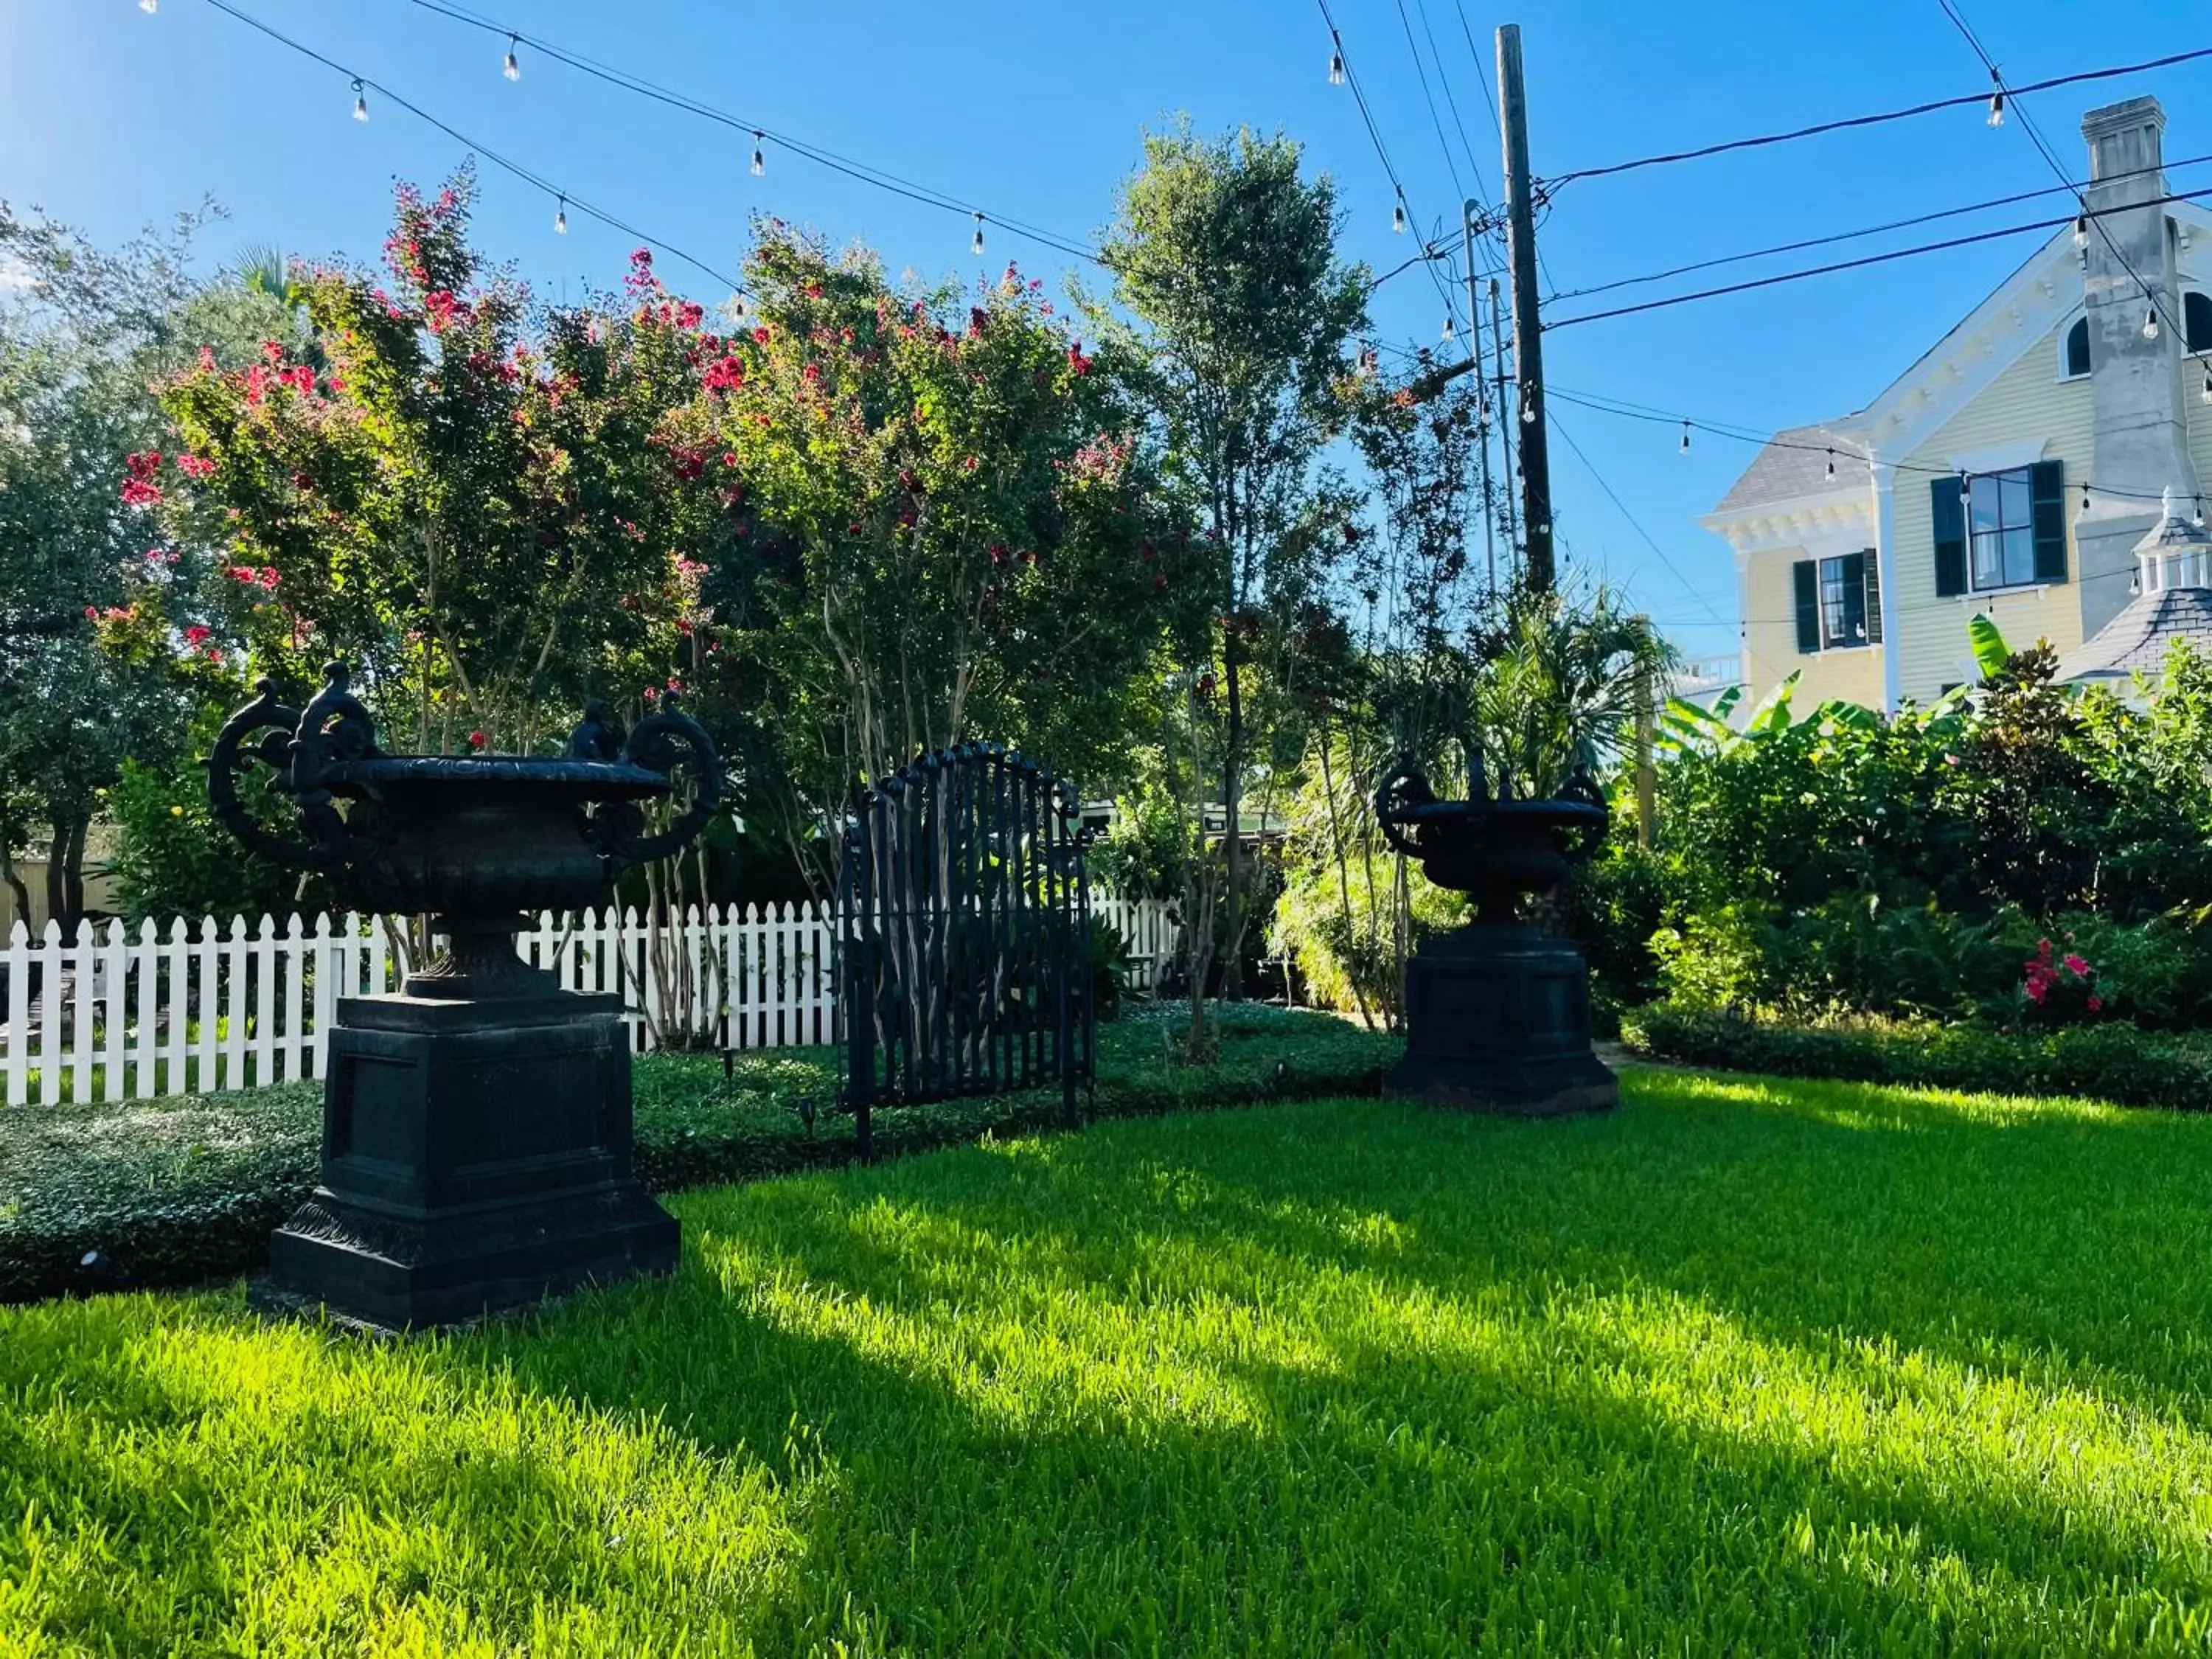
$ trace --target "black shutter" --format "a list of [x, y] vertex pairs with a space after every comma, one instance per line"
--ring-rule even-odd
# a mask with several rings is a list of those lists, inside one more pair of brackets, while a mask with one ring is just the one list
[[1966, 513], [1959, 478], [1947, 475], [1930, 480], [1931, 519], [1933, 533], [1936, 592], [1940, 598], [1964, 594], [1967, 586]]
[[2063, 492], [2063, 461], [2056, 459], [2035, 462], [2030, 468], [2033, 532], [2035, 579], [2039, 582], [2062, 583], [2068, 580], [2067, 534]]
[[1793, 568], [1798, 651], [1802, 653], [1817, 653], [1821, 647], [1818, 568], [1814, 561], [1806, 560], [1793, 562]]
[[1863, 561], [1866, 637], [1869, 644], [1880, 644], [1883, 639], [1877, 550], [1869, 549], [1858, 556]]

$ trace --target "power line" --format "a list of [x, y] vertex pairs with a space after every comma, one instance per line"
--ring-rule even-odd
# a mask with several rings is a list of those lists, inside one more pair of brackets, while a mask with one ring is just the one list
[[348, 77], [357, 92], [368, 88], [508, 173], [589, 217], [690, 265], [739, 295], [747, 291], [740, 282], [671, 242], [652, 235], [465, 134], [379, 81], [359, 74], [224, 0], [205, 0], [210, 6], [303, 57]]
[[[1938, 210], [1883, 223], [1695, 261], [1658, 271], [1615, 280], [1547, 296], [1546, 303], [1593, 295], [1666, 280], [1698, 271], [1882, 234], [2059, 194], [2077, 196], [2084, 185], [2070, 181], [1959, 206]], [[2106, 183], [2159, 171], [2172, 172], [2212, 162], [2212, 153], [2150, 167], [2133, 169], [2112, 176]]]
[[1496, 200], [1486, 181], [1482, 167], [1477, 157], [1457, 106], [1442, 53], [1437, 44], [1425, 0], [1415, 0], [1431, 58], [1436, 65], [1462, 150], [1466, 154], [1480, 198], [1487, 202]]
[[[1985, 68], [1998, 92], [1990, 99], [1990, 124], [2002, 122], [2005, 97], [2011, 92], [1995, 62], [1951, 0], [1936, 0], [1940, 7]], [[2177, 323], [2165, 307], [2163, 291], [2154, 291], [2122, 252], [2100, 215], [2094, 217], [2095, 229], [2111, 255], [2142, 294], [2153, 314], [2163, 317], [2166, 327], [2175, 327]], [[2069, 176], [2014, 93], [2012, 104], [2021, 127], [2058, 180], [2069, 183]], [[2076, 201], [2087, 218], [2086, 197], [2077, 195]]]
[[[1675, 580], [1705, 609], [1716, 625], [1729, 626], [1706, 597], [1686, 579], [1599, 471], [1555, 414], [1549, 416], [1551, 426], [1578, 459], [1587, 472]], [[1548, 395], [1555, 395], [1553, 387], [1546, 387]]]
[[2212, 196], [2212, 189], [2167, 193], [2148, 201], [2103, 210], [2085, 210], [2080, 216], [2027, 222], [1671, 296], [1573, 316], [1546, 324], [1547, 331], [1643, 313], [1987, 242], [2038, 231], [2046, 232], [2075, 224], [2078, 217], [2094, 222], [2106, 215], [2179, 202], [2193, 202]]
[[408, 0], [419, 9], [521, 45], [589, 76], [741, 134], [752, 136], [856, 181], [916, 203], [969, 218], [980, 213], [987, 222], [1070, 256], [1103, 264], [1098, 253], [1076, 239], [1047, 229], [812, 143], [788, 133], [676, 91], [641, 76], [586, 57], [552, 41], [440, 0]]
[[[1608, 165], [1571, 172], [1549, 183], [1548, 191], [1554, 195], [1567, 184], [1578, 180], [1615, 175], [1638, 169], [1707, 158], [1714, 155], [1787, 143], [1836, 131], [1862, 128], [1963, 106], [1985, 105], [1990, 94], [1978, 90], [1972, 94], [1926, 102], [1904, 108], [1836, 119], [1791, 130], [1642, 157]], [[2060, 76], [2008, 90], [2012, 97], [2079, 83], [2147, 72], [2212, 57], [2211, 46], [2131, 64]]]

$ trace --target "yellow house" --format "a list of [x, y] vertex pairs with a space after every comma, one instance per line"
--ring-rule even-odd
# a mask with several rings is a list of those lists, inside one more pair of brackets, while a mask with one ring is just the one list
[[2148, 97], [2090, 112], [2081, 123], [2091, 167], [2083, 217], [2056, 235], [1858, 414], [1775, 434], [1704, 523], [1729, 541], [1736, 556], [1746, 690], [1753, 702], [1795, 671], [1804, 698], [1843, 697], [1889, 711], [1976, 678], [1966, 623], [1985, 610], [2015, 645], [2045, 637], [2064, 655], [2099, 634], [2141, 589], [2136, 544], [2161, 521], [2164, 495], [2197, 508], [2212, 477], [2212, 213], [2171, 197], [2161, 162], [2163, 111]]

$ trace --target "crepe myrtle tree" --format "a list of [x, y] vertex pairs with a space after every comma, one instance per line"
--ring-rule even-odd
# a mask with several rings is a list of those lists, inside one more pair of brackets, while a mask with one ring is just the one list
[[467, 240], [472, 176], [465, 169], [433, 198], [402, 185], [386, 253], [386, 276], [331, 267], [295, 271], [315, 335], [311, 354], [270, 339], [258, 361], [228, 370], [206, 353], [161, 389], [180, 449], [132, 456], [122, 495], [222, 550], [203, 587], [213, 650], [241, 649], [258, 668], [298, 684], [331, 654], [352, 659], [373, 701], [425, 751], [529, 750], [556, 739], [586, 695], [660, 683], [699, 572], [734, 542], [730, 487], [681, 432], [705, 364], [723, 353], [699, 306], [665, 289], [645, 248], [634, 254], [623, 289], [570, 309], [541, 309], [511, 274], [489, 269]]
[[1035, 283], [1011, 265], [975, 287], [893, 285], [866, 250], [837, 252], [771, 220], [760, 224], [745, 275], [751, 301], [744, 327], [706, 367], [687, 444], [717, 447], [751, 555], [727, 568], [740, 581], [712, 582], [723, 677], [744, 682], [772, 750], [757, 769], [785, 779], [805, 845], [842, 808], [855, 782], [927, 749], [978, 737], [1010, 742], [1079, 778], [1118, 771], [1155, 720], [1159, 653], [1202, 648], [1214, 556], [1159, 484], [1117, 359], [1086, 349]]

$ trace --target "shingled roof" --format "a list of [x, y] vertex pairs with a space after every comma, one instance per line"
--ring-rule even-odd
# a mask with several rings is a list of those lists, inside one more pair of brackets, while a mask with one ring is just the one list
[[[1780, 431], [1769, 440], [1714, 510], [1726, 514], [1782, 501], [1869, 486], [1871, 471], [1863, 453], [1851, 441], [1823, 425], [1814, 424]], [[1836, 472], [1832, 481], [1826, 476], [1832, 450]]]
[[2212, 587], [2176, 586], [2144, 593], [2135, 599], [2093, 637], [2061, 661], [2056, 677], [2061, 682], [2085, 679], [2125, 680], [2138, 672], [2155, 680], [2175, 638], [2185, 638], [2200, 652], [2212, 657]]

